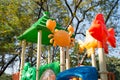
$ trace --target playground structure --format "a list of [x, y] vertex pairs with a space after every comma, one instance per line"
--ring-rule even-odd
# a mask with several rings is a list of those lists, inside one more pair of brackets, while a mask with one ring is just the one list
[[[17, 38], [22, 41], [22, 45], [21, 62], [21, 66], [19, 76], [19, 80], [78, 80], [98, 80], [98, 73], [100, 73], [100, 76], [101, 80], [114, 80], [114, 77], [110, 78], [112, 77], [109, 76], [114, 74], [108, 73], [111, 74], [107, 76], [108, 72], [107, 72], [105, 60], [105, 56], [104, 52], [107, 53], [108, 53], [108, 49], [107, 42], [109, 42], [112, 47], [116, 47], [116, 43], [114, 35], [114, 29], [111, 29], [113, 28], [107, 30], [106, 27], [104, 20], [104, 18], [102, 14], [98, 14], [93, 22], [91, 26], [86, 33], [86, 41], [84, 42], [81, 41], [80, 44], [80, 51], [82, 51], [85, 49], [87, 49], [88, 57], [92, 56], [92, 63], [93, 67], [89, 66], [81, 66], [73, 68], [70, 68], [70, 64], [69, 49], [70, 47], [74, 46], [74, 39], [72, 35], [73, 35], [74, 30], [72, 26], [70, 25], [67, 30], [62, 29], [58, 23], [56, 23], [55, 19], [49, 17], [49, 13], [48, 12], [44, 12], [42, 17], [36, 22], [27, 30], [24, 33]], [[60, 62], [58, 62], [49, 63], [50, 61], [50, 57], [48, 55], [48, 62], [49, 64], [43, 65], [40, 66], [41, 62], [40, 63], [41, 57], [41, 45], [52, 45], [53, 43], [53, 46], [60, 46]], [[25, 56], [24, 55], [25, 53], [26, 41], [30, 42], [37, 43], [37, 60], [36, 69], [35, 67], [31, 67], [29, 63], [26, 63], [24, 66], [24, 60]], [[96, 68], [95, 57], [95, 50], [93, 49], [98, 48], [99, 62], [100, 71], [98, 72]], [[47, 77], [43, 77], [47, 75], [45, 74], [48, 74]], [[65, 54], [65, 49], [66, 50], [66, 56]]]

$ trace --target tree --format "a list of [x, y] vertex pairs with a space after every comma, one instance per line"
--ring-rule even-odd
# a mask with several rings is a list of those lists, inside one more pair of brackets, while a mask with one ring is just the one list
[[[118, 30], [119, 24], [118, 24], [120, 21], [118, 11], [120, 7], [118, 4], [120, 3], [120, 1], [118, 0], [98, 0], [100, 1], [92, 0], [51, 0], [19, 0], [21, 1], [15, 0], [2, 0], [0, 4], [0, 22], [1, 27], [0, 28], [0, 53], [1, 59], [0, 57], [0, 62], [4, 62], [2, 65], [5, 65], [5, 63], [4, 59], [6, 53], [14, 53], [14, 52], [16, 48], [20, 48], [20, 45], [16, 45], [20, 42], [17, 40], [17, 36], [18, 36], [21, 34], [36, 21], [43, 15], [41, 13], [44, 11], [49, 11], [52, 17], [56, 19], [56, 21], [62, 25], [62, 27], [67, 29], [68, 25], [71, 24], [74, 26], [75, 30], [75, 37], [77, 40], [82, 39], [85, 37], [85, 33], [86, 29], [90, 26], [93, 16], [98, 13], [102, 13], [105, 15], [106, 25], [109, 27], [114, 27], [116, 32], [116, 36], [118, 36], [119, 28]], [[29, 45], [28, 49], [27, 49], [29, 53], [33, 53], [36, 50], [36, 48], [35, 46], [34, 48], [32, 43], [31, 45]], [[33, 54], [29, 54], [29, 55], [26, 59], [31, 62]], [[56, 48], [55, 47], [53, 53], [58, 53]], [[76, 63], [75, 57], [75, 58], [71, 59]], [[43, 55], [44, 58], [45, 60], [47, 55]], [[76, 56], [75, 54], [72, 54], [71, 57], [74, 56]], [[46, 53], [46, 49], [45, 52], [43, 49], [43, 53]], [[56, 54], [56, 57], [58, 57], [60, 56]], [[53, 59], [57, 59], [58, 58], [51, 58]], [[109, 53], [112, 53], [113, 49], [112, 51]], [[77, 64], [73, 64], [74, 66]], [[35, 58], [34, 61], [35, 63]], [[32, 51], [33, 49], [34, 51]], [[73, 52], [74, 53], [74, 49]], [[72, 66], [72, 63], [71, 64]]]
[[119, 58], [111, 57], [108, 56], [107, 59], [107, 68], [109, 72], [113, 72], [115, 76], [115, 80], [119, 80], [120, 74], [119, 75], [120, 71], [120, 66], [119, 68], [120, 64], [120, 59]]
[[4, 74], [0, 77], [1, 79], [2, 80], [12, 80], [12, 76], [10, 75]]
[[[13, 0], [7, 1], [9, 0], [3, 0], [5, 1], [1, 1], [0, 6], [0, 26], [1, 24], [0, 31], [0, 55], [1, 59], [0, 57], [1, 69], [0, 68], [1, 72], [1, 75], [9, 65], [10, 64], [11, 64], [11, 60], [12, 60], [13, 61], [14, 61], [17, 56], [13, 53], [16, 53], [15, 50], [16, 49], [19, 47], [15, 45], [18, 43], [17, 36], [18, 36], [20, 32], [21, 33], [31, 25], [32, 25], [32, 22], [36, 21], [33, 17], [34, 15], [34, 18], [36, 13], [33, 10], [34, 7], [35, 9], [35, 5], [31, 5], [34, 4], [33, 0], [32, 2], [31, 0], [29, 4], [29, 0], [25, 1], [26, 0], [16, 1], [18, 0]], [[12, 59], [10, 60], [10, 61], [6, 62], [5, 58], [7, 53], [8, 54], [11, 54], [12, 53], [13, 55]], [[10, 58], [9, 56], [8, 58]], [[15, 58], [14, 56], [15, 55]]]
[[1, 1], [0, 6], [0, 18], [1, 16], [0, 21], [1, 21], [0, 26], [1, 24], [0, 31], [0, 51], [3, 52], [13, 52], [15, 47], [16, 37], [25, 30], [31, 25], [33, 24], [31, 23], [35, 21], [34, 20], [33, 16], [36, 16], [33, 14], [35, 14], [33, 10], [34, 7], [36, 7], [31, 5], [35, 3], [31, 1], [30, 3], [29, 0], [26, 1], [22, 0], [21, 1], [13, 0], [7, 1], [9, 0], [3, 0], [5, 1]]

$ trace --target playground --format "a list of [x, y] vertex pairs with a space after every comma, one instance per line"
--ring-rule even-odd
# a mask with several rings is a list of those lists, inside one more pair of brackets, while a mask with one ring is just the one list
[[[70, 63], [70, 56], [69, 49], [71, 49], [73, 47], [76, 40], [74, 38], [74, 29], [72, 25], [69, 25], [67, 29], [62, 28], [56, 20], [49, 16], [49, 12], [44, 12], [42, 17], [38, 19], [35, 23], [22, 34], [17, 38], [22, 41], [22, 48], [21, 59], [20, 72], [13, 74], [13, 80], [115, 80], [114, 74], [112, 72], [108, 72], [106, 68], [106, 64], [105, 57], [109, 52], [108, 47], [109, 45], [113, 47], [114, 49], [116, 46], [116, 42], [114, 29], [112, 28], [107, 29], [105, 23], [104, 19], [104, 15], [100, 13], [96, 15], [90, 26], [88, 30], [86, 30], [86, 36], [84, 40], [85, 41], [79, 40], [78, 43], [79, 47], [78, 51], [81, 53], [86, 50], [86, 53], [87, 57], [92, 59], [91, 64], [93, 65], [91, 66], [82, 65], [82, 63], [79, 64], [75, 67], [71, 68]], [[60, 51], [60, 61], [54, 62], [50, 62], [50, 56], [48, 56], [48, 63], [45, 65], [41, 65], [41, 53], [42, 55], [41, 47], [42, 45], [49, 46], [59, 47]], [[28, 61], [26, 64], [25, 59], [25, 52], [26, 42], [37, 43], [37, 59], [36, 66], [31, 66], [31, 65]], [[99, 72], [96, 65], [95, 54], [96, 54], [95, 51], [96, 48], [98, 52], [99, 62]], [[51, 53], [48, 53], [48, 55], [51, 55]]]

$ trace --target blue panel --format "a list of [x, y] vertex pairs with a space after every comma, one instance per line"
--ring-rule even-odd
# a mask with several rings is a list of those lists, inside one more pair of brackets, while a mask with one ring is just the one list
[[83, 79], [81, 80], [98, 80], [98, 73], [95, 67], [87, 66], [80, 66], [82, 67], [77, 67], [66, 70], [62, 72], [57, 75], [57, 80], [68, 80], [71, 79], [69, 78], [73, 76], [78, 77]]

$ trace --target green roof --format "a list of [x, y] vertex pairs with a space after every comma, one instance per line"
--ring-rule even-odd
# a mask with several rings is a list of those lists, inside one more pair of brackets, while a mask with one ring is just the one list
[[[51, 32], [46, 26], [46, 21], [49, 19], [54, 19], [49, 17], [49, 13], [48, 12], [44, 12], [42, 17], [29, 28], [22, 34], [17, 38], [20, 40], [26, 40], [28, 42], [37, 43], [38, 31], [41, 30], [42, 32], [42, 44], [46, 45], [50, 45], [49, 41], [51, 40], [48, 38], [48, 36]], [[62, 29], [58, 23], [56, 27], [58, 29]]]

